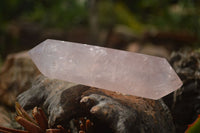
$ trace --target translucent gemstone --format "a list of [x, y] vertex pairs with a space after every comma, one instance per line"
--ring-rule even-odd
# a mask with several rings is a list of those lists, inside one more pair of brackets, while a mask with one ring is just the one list
[[32, 49], [29, 53], [32, 59], [38, 68], [44, 75], [48, 77], [67, 81], [94, 87], [120, 92], [121, 93], [153, 99], [158, 99], [172, 92], [181, 87], [182, 83], [177, 75], [165, 58], [163, 58], [125, 51], [101, 47], [88, 45], [84, 44], [61, 41], [53, 40], [48, 39]]

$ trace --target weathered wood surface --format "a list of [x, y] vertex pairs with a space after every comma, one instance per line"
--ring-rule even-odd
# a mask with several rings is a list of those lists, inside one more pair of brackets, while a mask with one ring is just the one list
[[[46, 111], [49, 116], [49, 124], [52, 126], [57, 124], [61, 124], [65, 127], [71, 119], [83, 116], [86, 116], [94, 120], [95, 118], [94, 123], [103, 123], [112, 131], [118, 133], [146, 132], [151, 133], [171, 133], [175, 132], [175, 130], [172, 119], [171, 115], [166, 105], [160, 100], [155, 101], [132, 96], [124, 95], [117, 93], [101, 89], [93, 88], [87, 86], [79, 85], [58, 80], [49, 79], [41, 75], [35, 79], [31, 88], [18, 96], [18, 100], [21, 105], [26, 109], [31, 109], [35, 106], [42, 106]], [[102, 131], [102, 127], [97, 127], [96, 131]]]
[[22, 92], [26, 90], [31, 87], [31, 82], [35, 77], [37, 75], [40, 73], [35, 66], [29, 57], [27, 53], [28, 52], [22, 52], [20, 53], [14, 54], [10, 54], [6, 59], [6, 60], [1, 69], [0, 74], [0, 103], [4, 104], [11, 107], [12, 106], [14, 105], [16, 98], [17, 95]]

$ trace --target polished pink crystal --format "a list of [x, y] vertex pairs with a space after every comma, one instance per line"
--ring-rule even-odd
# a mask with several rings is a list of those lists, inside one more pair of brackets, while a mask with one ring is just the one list
[[32, 59], [41, 72], [46, 76], [50, 78], [54, 78], [85, 85], [109, 90], [136, 96], [153, 99], [158, 99], [172, 92], [181, 87], [182, 83], [178, 76], [169, 64], [165, 58], [163, 58], [125, 51], [101, 47], [88, 45], [84, 44], [53, 40], [48, 39], [32, 49], [29, 53]]

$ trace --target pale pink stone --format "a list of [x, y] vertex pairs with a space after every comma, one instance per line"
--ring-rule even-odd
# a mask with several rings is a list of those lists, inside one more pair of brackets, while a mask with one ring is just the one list
[[136, 96], [153, 99], [158, 99], [172, 92], [181, 87], [182, 83], [177, 75], [165, 58], [156, 57], [142, 54], [113, 49], [94, 46], [84, 44], [61, 41], [53, 40], [48, 39], [32, 49], [29, 53], [32, 59], [41, 72], [46, 76], [50, 78], [54, 78], [85, 85], [109, 90]]

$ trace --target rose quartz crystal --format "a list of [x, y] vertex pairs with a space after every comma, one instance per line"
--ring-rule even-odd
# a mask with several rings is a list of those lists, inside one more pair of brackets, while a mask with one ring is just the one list
[[158, 99], [172, 92], [181, 87], [182, 83], [178, 76], [169, 64], [165, 58], [156, 57], [142, 54], [113, 49], [94, 46], [84, 44], [61, 41], [53, 40], [48, 39], [32, 49], [29, 53], [32, 59], [40, 71], [46, 76], [50, 78], [54, 78], [85, 85], [119, 92], [124, 94], [138, 96], [146, 98], [154, 99]]

